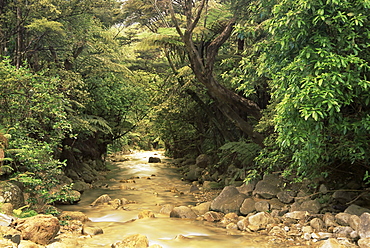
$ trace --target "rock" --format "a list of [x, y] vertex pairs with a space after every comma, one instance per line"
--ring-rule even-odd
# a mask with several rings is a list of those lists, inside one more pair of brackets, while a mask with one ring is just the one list
[[334, 227], [339, 225], [336, 223], [334, 215], [330, 213], [325, 213], [323, 217], [323, 220], [327, 228], [328, 227]]
[[14, 221], [11, 225], [12, 227], [21, 232], [23, 239], [32, 241], [39, 244], [44, 245], [48, 244], [56, 236], [60, 229], [59, 219], [50, 215], [37, 215], [32, 217], [22, 219], [18, 219]]
[[268, 183], [270, 182], [264, 181], [262, 180], [257, 183], [255, 188], [253, 192], [253, 195], [257, 195], [263, 197], [261, 198], [270, 199], [277, 196], [276, 195], [280, 192], [280, 189], [275, 185]]
[[181, 206], [179, 207], [175, 207], [170, 213], [170, 217], [174, 218], [191, 219], [196, 219], [197, 217], [197, 216], [191, 208], [185, 206]]
[[241, 193], [247, 195], [251, 195], [258, 181], [259, 180], [252, 180], [247, 183], [242, 184], [241, 186], [237, 187], [237, 190]]
[[318, 232], [324, 230], [325, 226], [325, 223], [319, 218], [315, 218], [310, 221], [310, 225], [314, 230]]
[[160, 210], [160, 213], [163, 214], [170, 215], [171, 211], [173, 210], [175, 206], [171, 204], [165, 204], [165, 206], [164, 204]]
[[20, 248], [42, 248], [39, 245], [31, 241], [27, 240], [22, 240], [19, 246], [17, 247]]
[[240, 208], [240, 213], [244, 215], [248, 215], [248, 214], [256, 211], [255, 204], [256, 202], [251, 198], [246, 198], [243, 202]]
[[293, 202], [294, 200], [294, 196], [295, 198], [296, 194], [294, 191], [290, 191], [284, 190], [286, 191], [281, 191], [277, 194], [277, 198], [283, 203], [288, 204]]
[[90, 220], [87, 215], [81, 212], [77, 211], [63, 211], [59, 217], [60, 220], [77, 220], [83, 222], [81, 223], [85, 223], [89, 221], [91, 221]]
[[221, 189], [222, 187], [220, 183], [209, 181], [204, 181], [202, 186], [204, 191], [208, 191], [216, 189]]
[[198, 215], [203, 215], [210, 210], [211, 202], [205, 202], [203, 203], [202, 203], [196, 206], [192, 207], [192, 210]]
[[192, 184], [189, 190], [190, 193], [199, 193], [200, 191], [200, 190], [197, 185]]
[[188, 172], [184, 174], [184, 178], [189, 181], [197, 181], [199, 177], [201, 174], [201, 169], [199, 168], [195, 165], [191, 165], [189, 166], [189, 170]]
[[9, 226], [11, 224], [14, 219], [14, 217], [6, 214], [0, 213], [0, 226]]
[[329, 239], [322, 241], [318, 242], [317, 246], [315, 247], [320, 248], [345, 248], [345, 246], [341, 245], [337, 240], [333, 238], [329, 238]]
[[103, 234], [103, 230], [99, 227], [91, 226], [84, 226], [82, 230], [82, 234], [86, 235], [95, 236], [93, 235]]
[[253, 231], [258, 231], [258, 230], [266, 228], [268, 224], [273, 223], [274, 221], [270, 214], [265, 212], [260, 212], [256, 214], [248, 217], [248, 221], [249, 223], [248, 228]]
[[149, 241], [147, 237], [143, 235], [139, 234], [134, 234], [136, 235], [131, 235], [126, 237], [121, 241], [115, 243], [110, 246], [113, 248], [147, 248], [149, 245]]
[[366, 213], [368, 212], [364, 213], [360, 216], [360, 221], [358, 226], [358, 230], [357, 230], [359, 235], [361, 239], [366, 238], [370, 238], [370, 213]]
[[80, 192], [83, 192], [88, 189], [92, 188], [91, 184], [89, 184], [83, 181], [75, 181], [73, 184], [72, 189]]
[[278, 186], [282, 184], [282, 182], [283, 182], [281, 177], [277, 174], [264, 174], [263, 179], [263, 181], [265, 181], [273, 185], [274, 185]]
[[370, 248], [370, 238], [362, 238], [357, 241], [359, 242], [357, 242], [359, 247], [362, 248]]
[[0, 181], [0, 203], [11, 203], [15, 209], [22, 207], [24, 204], [24, 197], [22, 192], [20, 188], [16, 185], [12, 183], [5, 181]]
[[288, 206], [284, 204], [276, 198], [271, 198], [273, 199], [268, 200], [268, 202], [270, 206], [270, 211], [273, 210], [286, 210], [284, 209], [288, 210], [287, 207]]
[[358, 196], [357, 195], [355, 192], [343, 191], [335, 191], [332, 196], [332, 199], [337, 201], [337, 202], [342, 204], [346, 204], [351, 201]]
[[348, 221], [349, 226], [353, 229], [357, 231], [358, 231], [358, 229], [360, 221], [360, 217], [356, 215], [351, 215], [350, 219]]
[[247, 197], [245, 194], [241, 194], [236, 188], [235, 186], [226, 186], [218, 196], [212, 201], [210, 210], [219, 211], [225, 213], [235, 212], [236, 213], [240, 213], [240, 208], [243, 202]]
[[200, 168], [205, 168], [209, 165], [210, 159], [210, 157], [209, 156], [205, 154], [203, 154], [199, 155], [196, 159], [196, 166]]
[[270, 205], [268, 201], [259, 201], [255, 203], [255, 208], [257, 212], [266, 212], [270, 210]]
[[321, 184], [319, 188], [319, 192], [323, 194], [327, 194], [328, 192], [328, 188], [325, 186], [327, 185]]
[[354, 231], [351, 227], [347, 226], [338, 226], [333, 229], [333, 233], [336, 234], [336, 237], [350, 237], [350, 234]]
[[91, 206], [95, 206], [103, 204], [108, 203], [113, 200], [108, 196], [110, 195], [105, 194], [100, 196], [94, 201], [94, 202], [89, 205]]
[[370, 213], [370, 209], [364, 208], [354, 204], [351, 204], [344, 212], [349, 214], [356, 215], [360, 216], [361, 215], [366, 212]]
[[347, 213], [339, 213], [335, 215], [335, 221], [340, 225], [345, 226], [349, 226], [349, 219], [350, 219], [352, 215]]
[[209, 211], [210, 212], [206, 212], [203, 217], [204, 219], [205, 220], [209, 222], [216, 222], [221, 221], [224, 216], [224, 214], [219, 212]]
[[1, 209], [0, 207], [1, 212], [8, 215], [12, 215], [13, 213], [14, 208], [12, 204], [10, 203], [3, 203], [2, 205], [0, 204]]
[[[1, 237], [0, 239], [3, 238], [7, 239], [16, 244], [19, 245], [21, 241], [21, 232], [14, 229], [10, 227], [6, 226], [0, 226], [0, 231]], [[1, 244], [0, 245], [0, 247], [3, 247]]]
[[221, 223], [225, 225], [225, 226], [231, 223], [235, 223], [236, 224], [239, 220], [239, 216], [235, 213], [229, 213], [227, 214], [222, 218]]
[[276, 236], [282, 238], [286, 238], [287, 234], [287, 233], [282, 227], [278, 226], [274, 226], [270, 231], [268, 234], [271, 236]]
[[163, 248], [163, 247], [157, 244], [152, 244], [154, 245], [149, 246], [149, 248]]
[[149, 157], [148, 163], [161, 163], [161, 159], [157, 157]]
[[289, 218], [298, 220], [302, 220], [306, 219], [309, 215], [310, 214], [306, 211], [292, 211], [294, 212], [289, 212], [284, 215], [285, 218]]
[[237, 230], [238, 228], [237, 224], [235, 223], [230, 223], [226, 225], [226, 229], [231, 230]]
[[242, 231], [248, 230], [248, 228], [249, 222], [247, 217], [244, 217], [240, 219], [237, 223], [238, 229]]
[[316, 200], [307, 200], [309, 201], [304, 201], [300, 206], [300, 210], [303, 211], [307, 211], [312, 214], [318, 214], [321, 208], [321, 204]]
[[138, 218], [140, 219], [149, 218], [155, 218], [155, 216], [153, 212], [149, 210], [145, 210], [143, 211], [138, 214]]

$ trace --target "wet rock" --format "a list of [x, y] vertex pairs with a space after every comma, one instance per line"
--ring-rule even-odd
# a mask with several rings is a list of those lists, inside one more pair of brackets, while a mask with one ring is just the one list
[[148, 162], [149, 163], [161, 163], [161, 159], [158, 157], [149, 157]]
[[5, 181], [0, 181], [0, 203], [11, 203], [15, 209], [22, 207], [24, 204], [24, 197], [22, 192], [20, 188], [16, 185], [12, 183]]
[[359, 242], [357, 242], [359, 247], [362, 248], [370, 248], [370, 238], [362, 238], [357, 241]]
[[270, 205], [268, 201], [259, 201], [255, 203], [255, 208], [257, 212], [266, 212], [270, 210]]
[[191, 219], [196, 219], [197, 217], [197, 216], [191, 208], [184, 206], [178, 206], [180, 207], [175, 207], [170, 213], [170, 217], [174, 218]]
[[149, 218], [155, 218], [155, 216], [153, 212], [149, 210], [145, 210], [143, 211], [138, 214], [138, 218], [140, 219]]
[[84, 226], [82, 230], [82, 234], [87, 235], [93, 236], [96, 235], [103, 234], [103, 230], [99, 227], [93, 226]]
[[235, 223], [230, 223], [226, 225], [226, 229], [231, 230], [237, 230], [238, 228], [237, 224]]
[[14, 219], [14, 217], [6, 214], [0, 213], [0, 226], [9, 226], [11, 224]]
[[192, 210], [198, 215], [203, 215], [210, 210], [211, 202], [205, 202], [203, 203], [202, 203], [196, 206], [192, 207]]
[[292, 191], [290, 191], [284, 190], [286, 191], [281, 191], [277, 194], [277, 198], [283, 203], [288, 204], [293, 202], [294, 200], [295, 195], [296, 197], [296, 192]]
[[94, 201], [94, 202], [89, 205], [91, 206], [95, 206], [105, 204], [110, 202], [111, 201], [113, 200], [108, 196], [110, 195], [105, 194], [100, 196]]
[[363, 213], [360, 217], [360, 221], [358, 226], [358, 230], [357, 230], [359, 234], [360, 238], [370, 238], [370, 213]]
[[110, 246], [113, 248], [146, 248], [149, 246], [149, 242], [148, 238], [144, 235], [140, 234], [134, 234], [136, 235], [131, 235], [126, 237], [121, 241], [115, 243]]
[[203, 154], [199, 155], [196, 159], [196, 166], [200, 168], [205, 168], [209, 165], [210, 161], [210, 157], [209, 156], [205, 154]]
[[318, 242], [317, 246], [315, 247], [320, 248], [345, 248], [345, 246], [341, 245], [337, 240], [333, 238], [329, 238], [329, 239], [322, 241]]
[[335, 215], [335, 221], [340, 225], [345, 226], [349, 226], [349, 219], [350, 219], [352, 215], [347, 213], [339, 213]]
[[248, 228], [249, 222], [247, 217], [242, 217], [237, 223], [238, 229], [242, 231], [249, 230]]
[[60, 229], [59, 219], [50, 215], [37, 215], [32, 217], [22, 219], [18, 219], [14, 221], [11, 225], [12, 227], [21, 232], [23, 239], [32, 241], [39, 244], [44, 245], [48, 244], [56, 236]]
[[270, 231], [268, 234], [271, 236], [276, 236], [282, 238], [286, 238], [287, 234], [287, 233], [284, 228], [283, 228], [279, 226], [274, 226]]
[[256, 214], [248, 217], [248, 221], [249, 223], [248, 228], [253, 231], [258, 231], [258, 230], [266, 228], [267, 225], [274, 222], [274, 221], [270, 214], [265, 212], [260, 212]]
[[247, 197], [245, 194], [241, 194], [236, 188], [235, 186], [226, 186], [218, 196], [212, 201], [211, 206], [211, 210], [218, 211], [225, 213], [235, 212], [236, 213], [240, 213], [240, 208], [243, 202]]
[[70, 220], [77, 220], [83, 222], [81, 223], [85, 223], [89, 221], [91, 221], [90, 220], [87, 215], [81, 212], [77, 211], [64, 211], [60, 214], [59, 219], [61, 220], [65, 220], [63, 221]]
[[237, 190], [241, 193], [247, 195], [251, 195], [258, 181], [259, 180], [252, 180], [247, 183], [242, 184], [241, 186], [237, 187]]
[[164, 204], [160, 210], [160, 213], [163, 214], [170, 215], [171, 211], [173, 210], [175, 206], [171, 204], [165, 204], [165, 206]]
[[359, 216], [366, 212], [370, 213], [370, 209], [364, 208], [354, 204], [352, 204], [343, 212], [350, 214]]
[[224, 216], [224, 214], [219, 212], [209, 211], [210, 212], [206, 212], [203, 217], [204, 219], [205, 220], [209, 222], [216, 222], [221, 221]]
[[227, 225], [231, 223], [235, 223], [236, 224], [239, 220], [239, 216], [235, 213], [229, 213], [227, 214], [222, 218], [221, 223], [225, 225]]
[[255, 204], [256, 202], [251, 198], [246, 198], [243, 202], [240, 208], [240, 213], [244, 215], [248, 215], [248, 214], [256, 211]]
[[257, 183], [255, 188], [253, 192], [253, 195], [257, 195], [261, 197], [266, 199], [270, 199], [277, 196], [276, 195], [280, 192], [280, 189], [275, 185], [268, 183], [270, 182], [264, 181], [262, 180]]

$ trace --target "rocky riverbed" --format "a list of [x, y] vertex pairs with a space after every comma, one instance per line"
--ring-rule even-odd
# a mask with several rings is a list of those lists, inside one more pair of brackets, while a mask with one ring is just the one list
[[323, 183], [315, 192], [304, 183], [296, 184], [288, 183], [277, 174], [269, 175], [260, 180], [238, 186], [229, 186], [216, 190], [214, 182], [205, 181], [201, 183], [183, 181], [178, 169], [182, 165], [153, 152], [145, 152], [112, 159], [116, 161], [110, 172], [100, 174], [100, 180], [85, 188], [79, 203], [75, 205], [59, 205], [61, 213], [55, 217], [50, 215], [38, 215], [30, 218], [16, 219], [8, 215], [1, 215], [1, 233], [4, 238], [0, 240], [0, 247], [164, 247], [281, 247], [370, 247], [370, 211], [366, 206], [368, 194], [355, 188], [349, 188], [341, 190], [331, 190]]

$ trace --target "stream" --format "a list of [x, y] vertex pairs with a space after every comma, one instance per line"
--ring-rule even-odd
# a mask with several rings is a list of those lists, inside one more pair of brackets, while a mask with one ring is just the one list
[[[171, 166], [170, 160], [157, 151], [147, 151], [126, 155], [130, 160], [122, 162], [115, 162], [112, 169], [107, 175], [107, 180], [103, 182], [106, 187], [88, 190], [83, 193], [81, 200], [77, 205], [64, 205], [59, 208], [66, 211], [80, 211], [86, 214], [92, 222], [93, 226], [100, 227], [105, 233], [86, 238], [79, 238], [78, 243], [83, 247], [89, 248], [102, 247], [112, 247], [109, 245], [122, 240], [124, 236], [134, 234], [142, 234], [148, 237], [150, 245], [157, 244], [165, 248], [189, 248], [220, 247], [225, 248], [248, 247], [289, 247], [281, 243], [277, 244], [271, 241], [269, 237], [258, 234], [245, 233], [235, 230], [231, 234], [224, 228], [218, 227], [213, 223], [194, 220], [171, 218], [167, 215], [159, 213], [162, 206], [166, 204], [181, 206], [196, 205], [197, 200], [194, 194], [188, 192], [192, 184], [181, 180], [181, 175], [175, 167]], [[99, 207], [91, 207], [90, 204], [97, 198], [106, 193], [113, 199], [125, 198], [135, 203], [126, 204], [124, 209], [114, 209], [109, 206]], [[150, 210], [155, 214], [155, 218], [138, 219], [138, 214], [144, 210]], [[162, 163], [148, 163], [149, 157], [159, 157]], [[135, 181], [124, 181], [131, 178]], [[175, 238], [181, 234], [183, 238]]]

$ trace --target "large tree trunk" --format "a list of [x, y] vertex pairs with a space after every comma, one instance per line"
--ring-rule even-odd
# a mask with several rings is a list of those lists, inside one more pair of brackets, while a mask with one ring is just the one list
[[187, 26], [185, 31], [183, 32], [178, 24], [172, 6], [171, 9], [172, 19], [174, 22], [177, 31], [182, 38], [187, 50], [192, 69], [196, 77], [207, 89], [211, 97], [212, 97], [219, 103], [218, 107], [222, 113], [246, 134], [250, 137], [252, 141], [261, 146], [263, 146], [263, 136], [259, 133], [254, 131], [252, 126], [247, 120], [247, 116], [251, 116], [257, 120], [261, 119], [261, 110], [256, 103], [237, 94], [233, 91], [226, 88], [217, 81], [213, 74], [214, 64], [219, 49], [224, 42], [230, 37], [235, 21], [234, 19], [230, 20], [221, 34], [216, 37], [205, 49], [206, 52], [203, 56], [195, 47], [192, 37], [193, 31], [200, 19], [203, 10], [206, 4], [207, 0], [202, 0], [196, 13], [192, 13], [192, 0], [185, 0], [184, 10], [187, 20]]

